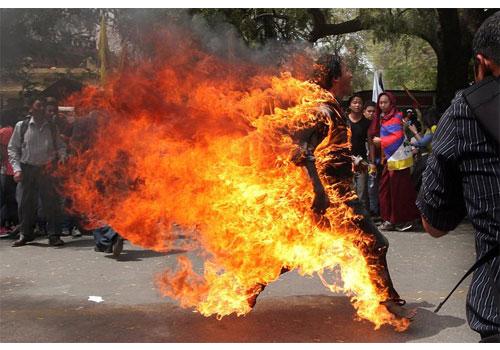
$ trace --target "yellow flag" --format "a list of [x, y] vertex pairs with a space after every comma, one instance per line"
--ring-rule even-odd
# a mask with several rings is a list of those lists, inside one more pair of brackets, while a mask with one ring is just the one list
[[106, 80], [107, 70], [109, 68], [110, 58], [110, 53], [108, 43], [105, 18], [103, 15], [101, 18], [99, 40], [98, 44], [99, 48], [98, 54], [99, 66], [99, 75], [101, 84], [104, 84], [105, 80]]

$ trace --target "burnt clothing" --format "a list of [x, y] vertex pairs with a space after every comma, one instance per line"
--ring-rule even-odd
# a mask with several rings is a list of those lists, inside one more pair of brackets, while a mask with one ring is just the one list
[[313, 111], [314, 117], [305, 125], [297, 130], [292, 137], [299, 146], [292, 158], [292, 160], [296, 165], [303, 166], [306, 160], [315, 161], [319, 174], [327, 177], [330, 184], [342, 182], [350, 187], [353, 175], [349, 136], [347, 123], [344, 117], [339, 104], [333, 102], [322, 104]]
[[294, 135], [299, 148], [292, 159], [299, 165], [304, 165], [305, 161], [315, 161], [318, 172], [327, 192], [336, 191], [343, 199], [348, 206], [352, 208], [355, 214], [360, 215], [350, 221], [353, 230], [359, 229], [365, 234], [373, 238], [371, 246], [361, 244], [360, 248], [364, 251], [365, 256], [369, 256], [369, 264], [379, 266], [377, 273], [380, 279], [373, 282], [379, 284], [381, 280], [383, 284], [378, 286], [382, 289], [387, 288], [389, 299], [399, 299], [399, 295], [394, 288], [387, 265], [386, 256], [389, 243], [387, 239], [373, 223], [368, 213], [361, 202], [357, 197], [352, 186], [353, 175], [349, 131], [347, 120], [343, 116], [340, 105], [335, 102], [323, 104], [317, 108], [314, 120], [306, 127], [301, 129]]
[[367, 146], [366, 148], [368, 130], [371, 124], [371, 121], [363, 117], [357, 122], [353, 122], [349, 119], [350, 130], [351, 128], [351, 152], [353, 156], [360, 156], [366, 160], [367, 158]]
[[[459, 92], [441, 119], [433, 139], [432, 152], [429, 156], [417, 202], [418, 207], [425, 218], [432, 226], [442, 231], [454, 230], [467, 214], [475, 230], [476, 255], [478, 259], [500, 242], [500, 165], [499, 146], [480, 124], [465, 101], [463, 93]], [[471, 281], [466, 304], [467, 317], [470, 327], [481, 334], [491, 334], [500, 333], [500, 305], [496, 304], [495, 297], [500, 289], [500, 257], [497, 256], [476, 270]], [[499, 118], [497, 114], [490, 118]]]

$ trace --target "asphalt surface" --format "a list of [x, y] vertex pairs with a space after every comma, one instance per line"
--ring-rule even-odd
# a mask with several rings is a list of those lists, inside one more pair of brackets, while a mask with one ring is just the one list
[[[391, 274], [397, 290], [418, 313], [409, 330], [399, 333], [387, 326], [375, 331], [371, 322], [355, 320], [355, 313], [346, 296], [329, 292], [316, 277], [303, 277], [295, 272], [285, 274], [277, 281], [269, 285], [260, 296], [254, 310], [244, 317], [228, 316], [219, 321], [214, 317], [207, 318], [189, 309], [180, 308], [177, 302], [161, 296], [154, 285], [154, 276], [168, 267], [175, 266], [176, 259], [183, 251], [159, 253], [133, 246], [127, 241], [122, 254], [117, 261], [108, 254], [93, 252], [93, 239], [88, 236], [77, 238], [64, 237], [66, 244], [63, 248], [48, 247], [46, 239], [40, 239], [25, 247], [11, 248], [11, 240], [0, 240], [0, 342], [241, 342], [476, 342], [480, 339], [467, 325], [465, 314], [465, 299], [470, 279], [468, 278], [438, 314], [432, 313], [434, 309], [473, 262], [475, 258], [472, 227], [468, 224], [464, 224], [443, 238], [435, 239], [422, 232], [385, 232], [390, 242], [388, 258]], [[90, 296], [100, 296], [104, 302], [96, 303], [88, 300]]]

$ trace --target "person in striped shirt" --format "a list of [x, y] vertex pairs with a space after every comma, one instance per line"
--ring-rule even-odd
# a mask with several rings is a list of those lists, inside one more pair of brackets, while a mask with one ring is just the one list
[[[466, 310], [469, 327], [480, 334], [482, 342], [500, 342], [500, 334], [500, 164], [500, 10], [487, 19], [478, 30], [473, 41], [476, 84], [467, 89], [459, 91], [449, 107], [440, 120], [432, 144], [432, 149], [423, 177], [422, 186], [416, 203], [422, 215], [422, 222], [427, 232], [436, 238], [442, 236], [456, 228], [466, 214], [474, 227], [476, 252], [478, 260], [490, 253], [492, 258], [475, 270], [467, 297]], [[470, 101], [478, 101], [476, 97], [480, 97], [480, 104]], [[491, 122], [491, 128], [485, 125]]]
[[9, 159], [14, 171], [14, 181], [22, 184], [22, 194], [20, 203], [21, 221], [21, 237], [13, 243], [14, 247], [22, 246], [35, 239], [34, 230], [37, 207], [37, 197], [41, 198], [48, 225], [49, 244], [53, 246], [60, 246], [65, 243], [60, 239], [61, 232], [60, 217], [61, 219], [59, 195], [56, 190], [56, 181], [52, 173], [57, 162], [63, 162], [66, 156], [66, 148], [60, 137], [55, 125], [48, 117], [44, 102], [40, 99], [35, 99], [31, 107], [31, 114], [16, 124], [8, 146]]

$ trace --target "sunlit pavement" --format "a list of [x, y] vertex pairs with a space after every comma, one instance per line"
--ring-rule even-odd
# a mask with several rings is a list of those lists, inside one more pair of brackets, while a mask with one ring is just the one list
[[[117, 261], [108, 254], [93, 252], [93, 239], [89, 236], [73, 239], [65, 236], [66, 245], [62, 248], [49, 247], [45, 238], [27, 246], [11, 249], [11, 240], [0, 240], [0, 341], [5, 342], [477, 342], [480, 338], [468, 327], [465, 316], [465, 297], [470, 279], [469, 277], [437, 315], [433, 313], [434, 309], [474, 261], [473, 231], [469, 224], [464, 224], [447, 236], [436, 240], [422, 232], [385, 232], [390, 242], [389, 265], [396, 288], [409, 305], [418, 309], [418, 314], [407, 332], [399, 333], [387, 326], [375, 331], [371, 322], [355, 320], [355, 313], [346, 296], [329, 292], [316, 277], [303, 277], [295, 272], [289, 272], [273, 283], [261, 294], [254, 310], [244, 317], [229, 316], [219, 321], [214, 317], [207, 318], [188, 309], [181, 309], [177, 302], [161, 296], [155, 287], [154, 276], [168, 266], [175, 266], [176, 259], [183, 251], [160, 253], [145, 250], [125, 243], [124, 251]], [[104, 301], [99, 303], [88, 300], [90, 295], [101, 297]]]

